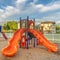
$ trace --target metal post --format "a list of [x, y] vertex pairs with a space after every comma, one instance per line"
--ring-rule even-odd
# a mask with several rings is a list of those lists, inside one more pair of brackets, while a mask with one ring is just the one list
[[21, 23], [21, 16], [20, 19], [20, 28], [22, 28]]
[[[20, 30], [22, 28], [21, 23], [21, 16], [20, 19]], [[20, 49], [21, 47], [21, 39], [20, 41]]]
[[[34, 30], [35, 28], [35, 17], [34, 19]], [[35, 36], [34, 38], [34, 49], [35, 47]]]
[[[36, 45], [38, 45], [38, 41], [35, 37], [36, 43]], [[35, 26], [35, 17], [34, 20], [34, 29], [36, 29]]]
[[35, 28], [35, 17], [34, 19], [34, 30]]
[[27, 16], [26, 25], [26, 47], [28, 50], [28, 24], [29, 16]]

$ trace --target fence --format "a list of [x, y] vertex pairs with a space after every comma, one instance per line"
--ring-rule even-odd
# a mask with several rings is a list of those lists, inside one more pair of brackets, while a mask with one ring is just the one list
[[49, 40], [55, 42], [60, 42], [60, 34], [44, 34], [45, 37]]
[[[55, 42], [60, 42], [60, 34], [44, 34], [45, 37], [49, 40]], [[5, 33], [8, 38], [11, 38], [13, 35], [13, 33]], [[1, 33], [0, 32], [0, 37], [3, 37]]]
[[[13, 35], [13, 33], [9, 32], [11, 33], [5, 33], [5, 35], [9, 38], [11, 38]], [[0, 38], [3, 38], [3, 36], [1, 32], [0, 34]]]

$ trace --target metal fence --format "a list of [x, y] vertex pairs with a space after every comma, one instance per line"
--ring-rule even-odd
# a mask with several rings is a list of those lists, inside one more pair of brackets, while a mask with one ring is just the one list
[[[9, 33], [5, 33], [5, 35], [9, 38], [11, 38], [12, 37], [14, 33], [10, 33], [12, 32]], [[4, 38], [1, 32], [0, 34], [0, 38]]]
[[[60, 34], [44, 34], [45, 37], [50, 41], [56, 42], [60, 42]], [[12, 37], [14, 33], [5, 33], [8, 38], [11, 38]], [[0, 37], [4, 37], [3, 36], [0, 32]]]
[[45, 37], [49, 40], [55, 42], [60, 42], [60, 34], [44, 34]]

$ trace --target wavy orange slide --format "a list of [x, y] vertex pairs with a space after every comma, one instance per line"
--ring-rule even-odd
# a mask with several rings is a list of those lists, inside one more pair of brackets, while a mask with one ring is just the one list
[[[22, 34], [27, 30], [24, 28], [22, 29], [20, 29], [16, 31], [11, 39], [10, 41], [9, 39], [8, 45], [9, 46], [7, 46], [3, 49], [2, 50], [2, 54], [6, 56], [10, 57], [15, 55], [18, 49], [18, 41], [22, 39]], [[41, 44], [47, 48], [48, 48], [49, 51], [56, 52], [58, 51], [58, 49], [56, 45], [48, 41], [41, 32], [37, 31], [39, 30], [28, 29], [28, 32], [32, 33], [37, 39]]]
[[57, 46], [55, 45], [57, 44], [54, 44], [47, 40], [42, 33], [37, 30], [35, 30], [29, 29], [28, 31], [34, 35], [37, 39], [37, 41], [38, 39], [40, 43], [47, 48], [48, 48], [48, 51], [55, 52], [59, 51], [58, 50]]
[[2, 54], [9, 57], [14, 56], [18, 49], [18, 41], [22, 39], [22, 34], [27, 30], [24, 28], [22, 29], [20, 29], [16, 31], [11, 39], [10, 41], [9, 39], [8, 45], [4, 48], [2, 50]]

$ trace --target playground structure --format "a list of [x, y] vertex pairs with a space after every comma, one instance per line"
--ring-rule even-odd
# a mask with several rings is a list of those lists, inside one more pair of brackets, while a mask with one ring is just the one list
[[[27, 50], [28, 48], [28, 43], [29, 39], [28, 41], [29, 37], [28, 39], [28, 33], [34, 34], [32, 35], [36, 38], [37, 38], [39, 44], [40, 46], [40, 44], [44, 46], [49, 50], [47, 51], [53, 52], [57, 52], [58, 50], [57, 46], [55, 46], [57, 45], [50, 42], [46, 39], [42, 33], [37, 30], [36, 29], [32, 29], [29, 28], [32, 23], [33, 23], [34, 27], [35, 28], [35, 18], [34, 21], [29, 21], [29, 17], [27, 17], [26, 24], [26, 28], [22, 28], [21, 23], [22, 25], [21, 21], [21, 17], [20, 20], [20, 29], [19, 29], [14, 33], [13, 37], [9, 40], [8, 45], [4, 48], [2, 50], [2, 54], [9, 57], [14, 56], [18, 50], [18, 42], [20, 41], [20, 47], [25, 46], [26, 46]], [[25, 32], [26, 32], [24, 36], [23, 33]], [[21, 41], [24, 40], [23, 43]], [[34, 39], [34, 41], [35, 41], [35, 40]], [[35, 45], [34, 46], [35, 48]]]
[[2, 26], [0, 26], [0, 32], [6, 41], [8, 39], [5, 33], [3, 32], [2, 31]]
[[[31, 39], [35, 37], [30, 33], [27, 30], [26, 33], [23, 33], [22, 39], [20, 40], [20, 47], [26, 47], [28, 49], [29, 48], [28, 46]], [[20, 30], [21, 28], [26, 28], [28, 30], [28, 29], [35, 29], [35, 19], [33, 21], [32, 20], [29, 20], [29, 18], [27, 17], [27, 20], [21, 20], [21, 18], [20, 18]], [[24, 21], [25, 21], [25, 27], [22, 27], [22, 25]], [[34, 40], [34, 47], [35, 47], [35, 40]], [[23, 21], [23, 22], [22, 21]]]

